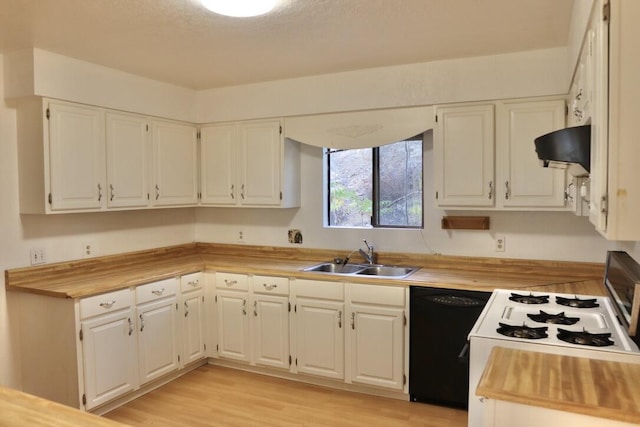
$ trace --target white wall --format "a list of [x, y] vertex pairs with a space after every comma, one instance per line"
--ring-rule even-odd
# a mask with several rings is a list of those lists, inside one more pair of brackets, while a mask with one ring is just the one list
[[[81, 246], [83, 242], [91, 242], [96, 246], [97, 256], [191, 242], [195, 240], [194, 209], [167, 209], [150, 211], [57, 215], [19, 215], [16, 122], [16, 113], [11, 101], [4, 100], [4, 87], [0, 84], [0, 194], [3, 198], [0, 202], [0, 271], [29, 265], [29, 249], [33, 247], [45, 247], [49, 263], [81, 258]], [[10, 312], [18, 309], [17, 304], [12, 304], [12, 294], [5, 292], [4, 273], [0, 277], [0, 384], [20, 388], [20, 356], [18, 350], [19, 337], [15, 335], [16, 329], [11, 323], [15, 317], [9, 316]], [[3, 56], [0, 55], [0, 81], [3, 81]], [[46, 357], [46, 348], [42, 357]]]

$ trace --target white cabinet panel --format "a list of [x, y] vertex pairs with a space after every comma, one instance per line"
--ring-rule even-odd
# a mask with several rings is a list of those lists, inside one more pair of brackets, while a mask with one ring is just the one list
[[248, 314], [248, 292], [244, 291], [222, 290], [218, 288], [216, 298], [217, 302], [218, 356], [248, 362], [250, 362], [250, 357], [249, 321]]
[[200, 151], [201, 155], [201, 176], [202, 204], [225, 205], [237, 205], [236, 194], [236, 178], [237, 174], [235, 137], [236, 127], [231, 125], [202, 126], [201, 131]]
[[344, 302], [330, 301], [298, 297], [296, 301], [296, 318], [295, 322], [297, 331], [296, 335], [297, 367], [298, 372], [338, 379], [344, 379]]
[[148, 181], [149, 165], [148, 132], [148, 122], [145, 117], [129, 114], [106, 112], [106, 145], [108, 194], [107, 204], [110, 208], [117, 207], [145, 207], [149, 204]]
[[178, 369], [179, 363], [179, 355], [177, 329], [177, 315], [176, 298], [173, 297], [141, 305], [137, 308], [140, 380], [142, 384]]
[[104, 138], [104, 114], [101, 110], [85, 106], [78, 106], [64, 103], [50, 102], [48, 106], [49, 116], [49, 142], [50, 164], [51, 210], [75, 210], [100, 209], [106, 200]]
[[197, 131], [195, 126], [185, 124], [163, 121], [152, 121], [153, 168], [153, 184], [152, 203], [156, 206], [179, 205], [195, 205], [198, 201], [198, 164]]
[[254, 295], [253, 306], [253, 311], [254, 363], [261, 365], [285, 369], [289, 369], [289, 324], [288, 297], [275, 295]]
[[205, 344], [204, 339], [205, 331], [205, 315], [204, 292], [200, 291], [194, 291], [183, 296], [183, 327], [182, 331], [183, 343], [183, 364], [185, 365], [204, 358], [205, 354]]
[[563, 100], [551, 101], [507, 102], [499, 104], [498, 125], [500, 154], [502, 158], [502, 163], [498, 169], [498, 181], [503, 187], [497, 186], [496, 191], [502, 191], [501, 197], [502, 205], [506, 207], [520, 206], [539, 207], [564, 207], [565, 171], [561, 169], [547, 168], [541, 167], [535, 149], [535, 138], [564, 127], [565, 104]]
[[240, 159], [240, 203], [248, 205], [271, 205], [276, 206], [280, 205], [281, 177], [281, 152], [282, 146], [281, 127], [279, 121], [271, 121], [244, 124], [239, 127], [241, 144]]
[[436, 194], [437, 204], [442, 207], [453, 206], [475, 206], [492, 207], [494, 203], [494, 105], [476, 105], [472, 106], [438, 108], [434, 145], [434, 166], [436, 173]]
[[81, 323], [83, 337], [82, 344], [84, 363], [84, 374], [86, 401], [86, 409], [90, 409], [117, 397], [122, 394], [136, 388], [138, 384], [137, 369], [137, 351], [135, 329], [135, 322], [133, 318], [133, 309], [128, 309], [96, 317]]

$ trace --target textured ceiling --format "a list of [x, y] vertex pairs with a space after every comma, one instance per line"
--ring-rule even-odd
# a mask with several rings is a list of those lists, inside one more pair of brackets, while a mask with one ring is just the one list
[[26, 48], [34, 47], [193, 89], [202, 89], [392, 65], [556, 47], [566, 45], [573, 0], [282, 0], [272, 14], [246, 19], [223, 17], [207, 11], [194, 0], [0, 0], [0, 52], [4, 53]]

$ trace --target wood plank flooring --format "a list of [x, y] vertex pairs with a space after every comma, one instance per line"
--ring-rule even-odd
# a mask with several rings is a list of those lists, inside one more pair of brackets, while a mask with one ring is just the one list
[[345, 426], [350, 427], [369, 426], [390, 426], [467, 427], [467, 411], [372, 396], [300, 383], [212, 365], [205, 365], [105, 415], [104, 417], [134, 426], [232, 426]]

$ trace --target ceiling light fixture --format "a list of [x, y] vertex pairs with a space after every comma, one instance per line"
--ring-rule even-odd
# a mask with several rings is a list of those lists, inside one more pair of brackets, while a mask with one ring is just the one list
[[201, 0], [201, 2], [205, 8], [215, 13], [233, 17], [249, 17], [261, 15], [267, 13], [272, 10], [278, 1], [279, 0]]

